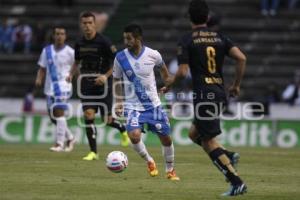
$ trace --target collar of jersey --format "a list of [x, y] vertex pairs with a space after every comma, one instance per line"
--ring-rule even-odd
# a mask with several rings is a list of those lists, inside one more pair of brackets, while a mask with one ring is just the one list
[[57, 50], [56, 51], [55, 47], [53, 43], [52, 46], [53, 50], [57, 53], [63, 50], [66, 46], [66, 44], [63, 44], [65, 45], [61, 48]]
[[132, 57], [136, 60], [140, 58], [144, 52], [145, 51], [145, 47], [143, 44], [142, 50], [139, 55], [136, 56], [132, 53], [130, 53], [132, 52], [128, 50], [128, 51], [131, 56]]

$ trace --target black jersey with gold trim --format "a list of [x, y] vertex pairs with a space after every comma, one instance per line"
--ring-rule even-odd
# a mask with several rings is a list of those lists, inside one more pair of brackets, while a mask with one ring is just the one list
[[178, 44], [177, 55], [179, 65], [180, 64], [188, 64], [190, 68], [193, 81], [193, 89], [196, 94], [196, 98], [199, 101], [216, 101], [218, 102], [227, 100], [224, 89], [223, 72], [223, 65], [225, 56], [229, 55], [229, 51], [234, 45], [232, 41], [228, 38], [217, 32], [212, 31], [205, 27], [201, 27], [193, 30], [193, 31], [186, 34], [181, 38]]

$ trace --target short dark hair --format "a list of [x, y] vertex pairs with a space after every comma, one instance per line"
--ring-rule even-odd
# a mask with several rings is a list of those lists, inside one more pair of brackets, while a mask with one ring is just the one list
[[57, 26], [53, 26], [52, 33], [55, 34], [55, 30], [58, 29], [64, 29], [67, 34], [67, 29], [62, 25], [55, 25]]
[[124, 28], [124, 32], [128, 33], [132, 33], [132, 35], [136, 38], [140, 36], [141, 37], [143, 36], [143, 32], [141, 26], [137, 24], [130, 24], [128, 25]]
[[191, 22], [195, 24], [203, 24], [207, 22], [209, 13], [209, 8], [205, 0], [192, 0], [189, 5], [189, 7], [188, 11]]
[[95, 22], [95, 20], [96, 18], [94, 14], [90, 11], [85, 11], [80, 14], [80, 19], [90, 17], [92, 17]]

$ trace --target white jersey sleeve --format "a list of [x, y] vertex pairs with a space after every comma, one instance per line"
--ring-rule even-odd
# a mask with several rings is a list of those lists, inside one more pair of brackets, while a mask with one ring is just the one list
[[113, 72], [113, 77], [116, 78], [122, 78], [123, 74], [121, 67], [119, 63], [115, 57], [114, 61]]
[[159, 68], [163, 66], [164, 64], [164, 62], [161, 55], [158, 51], [155, 50], [153, 53], [154, 53], [155, 62], [155, 66], [159, 67]]
[[45, 48], [43, 49], [38, 61], [38, 65], [43, 68], [46, 68], [47, 67], [47, 63], [46, 52]]
[[75, 52], [73, 48], [69, 47], [70, 57], [70, 65], [72, 66], [74, 64], [75, 60]]

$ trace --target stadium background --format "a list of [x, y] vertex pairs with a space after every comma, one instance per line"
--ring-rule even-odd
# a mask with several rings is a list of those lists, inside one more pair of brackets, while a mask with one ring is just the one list
[[[41, 89], [34, 89], [33, 85], [38, 67], [36, 63], [42, 47], [49, 42], [51, 26], [63, 25], [67, 28], [68, 36], [68, 43], [72, 46], [79, 35], [78, 16], [83, 10], [90, 10], [99, 13], [104, 12], [108, 14], [110, 18], [104, 33], [111, 38], [118, 48], [122, 48], [122, 32], [124, 25], [134, 21], [142, 25], [144, 29], [144, 39], [146, 44], [161, 52], [167, 65], [175, 58], [177, 41], [181, 34], [190, 29], [186, 14], [188, 0], [75, 0], [71, 1], [49, 0], [1, 0], [0, 14], [2, 21], [2, 26], [7, 22], [15, 27], [21, 24], [28, 24], [32, 30], [32, 36], [30, 52], [23, 52], [23, 45], [18, 43], [12, 53], [2, 49], [0, 57], [0, 103], [1, 107], [0, 116], [0, 143], [49, 143], [53, 141], [52, 127], [46, 115], [46, 106]], [[297, 7], [288, 9], [288, 1], [281, 1], [278, 12], [276, 16], [262, 16], [259, 0], [233, 0], [229, 1], [219, 0], [210, 0], [209, 4], [213, 13], [215, 27], [230, 37], [246, 54], [248, 58], [247, 70], [242, 85], [241, 95], [239, 99], [233, 100], [230, 105], [230, 112], [236, 113], [238, 103], [259, 102], [263, 104], [265, 109], [265, 116], [263, 120], [252, 121], [244, 120], [223, 120], [224, 135], [221, 139], [223, 143], [233, 146], [261, 146], [300, 147], [300, 108], [298, 103], [281, 98], [284, 89], [299, 76], [300, 28], [300, 13]], [[172, 120], [175, 142], [181, 145], [190, 145], [191, 143], [186, 136], [190, 120]], [[110, 129], [99, 127], [99, 143], [117, 144], [118, 135]], [[77, 126], [76, 118], [73, 118], [70, 123], [79, 143], [85, 143], [84, 131]], [[228, 85], [234, 73], [234, 65], [227, 59], [224, 68], [225, 81]], [[148, 134], [146, 143], [157, 144], [157, 140]], [[75, 91], [71, 103], [75, 110], [78, 103]], [[26, 110], [25, 105], [33, 103], [33, 107]]]

